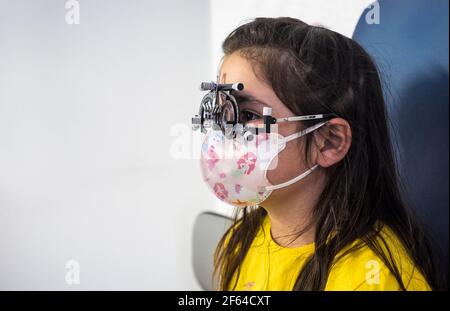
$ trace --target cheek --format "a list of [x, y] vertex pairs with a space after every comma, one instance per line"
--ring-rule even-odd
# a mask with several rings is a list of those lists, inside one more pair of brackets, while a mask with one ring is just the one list
[[277, 166], [273, 169], [268, 171], [267, 176], [269, 181], [273, 184], [277, 184], [285, 182], [299, 175], [305, 171], [307, 166], [304, 155], [304, 149], [303, 142], [299, 142], [295, 140], [288, 143], [285, 149], [280, 153], [278, 157]]

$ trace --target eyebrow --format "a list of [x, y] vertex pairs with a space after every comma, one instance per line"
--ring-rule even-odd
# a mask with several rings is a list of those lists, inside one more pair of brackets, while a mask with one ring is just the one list
[[259, 99], [251, 95], [252, 94], [245, 93], [245, 91], [234, 91], [234, 90], [229, 93], [233, 96], [234, 96], [237, 101], [242, 101], [257, 102], [269, 107], [271, 107], [272, 106]]

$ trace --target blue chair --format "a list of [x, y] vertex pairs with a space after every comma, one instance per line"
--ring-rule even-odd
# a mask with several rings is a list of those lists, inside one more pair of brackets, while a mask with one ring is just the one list
[[449, 0], [379, 0], [380, 24], [370, 24], [366, 23], [366, 14], [373, 12], [374, 6], [368, 7], [361, 16], [354, 32], [353, 39], [360, 43], [373, 58], [381, 70], [385, 96], [392, 125], [392, 131], [399, 163], [401, 176], [409, 200], [416, 213], [434, 236], [443, 252], [442, 272], [448, 275], [449, 211], [449, 57]]

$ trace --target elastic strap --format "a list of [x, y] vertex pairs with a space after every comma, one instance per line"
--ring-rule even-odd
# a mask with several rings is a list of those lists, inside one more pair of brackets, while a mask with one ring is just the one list
[[307, 176], [318, 167], [318, 164], [315, 165], [303, 173], [296, 177], [290, 180], [283, 183], [277, 185], [267, 186], [265, 188], [266, 191], [271, 191], [286, 187], [291, 185], [297, 182]]
[[284, 140], [286, 143], [292, 140], [296, 139], [305, 135], [316, 130], [326, 124], [328, 122], [322, 122], [315, 125], [305, 129], [299, 132], [286, 136]]

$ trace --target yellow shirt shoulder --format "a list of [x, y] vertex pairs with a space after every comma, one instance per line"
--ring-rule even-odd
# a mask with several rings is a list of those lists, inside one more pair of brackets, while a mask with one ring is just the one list
[[[289, 248], [281, 247], [272, 240], [270, 233], [270, 219], [266, 216], [262, 227], [257, 234], [243, 262], [239, 273], [236, 272], [231, 284], [236, 283], [235, 290], [292, 290], [299, 273], [307, 259], [314, 251], [314, 243], [295, 248]], [[344, 255], [332, 265], [325, 290], [401, 290], [394, 276], [375, 252], [365, 244], [356, 250]], [[389, 251], [392, 259], [395, 263], [402, 277], [403, 282], [408, 290], [430, 290], [429, 286], [422, 275], [415, 266], [400, 242], [389, 228], [385, 227], [381, 230], [379, 238], [384, 252]], [[350, 247], [361, 242], [356, 240]], [[340, 254], [345, 253], [345, 248]]]

